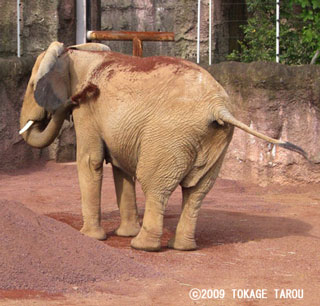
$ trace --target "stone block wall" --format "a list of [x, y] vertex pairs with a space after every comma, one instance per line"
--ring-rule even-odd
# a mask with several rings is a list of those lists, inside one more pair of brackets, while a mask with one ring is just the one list
[[[167, 55], [180, 57], [195, 61], [197, 52], [197, 12], [198, 1], [192, 0], [176, 0], [178, 1], [164, 0], [157, 1], [151, 0], [110, 0], [101, 0], [101, 30], [152, 31], [167, 31], [175, 33], [175, 43], [167, 42], [144, 42], [144, 56], [159, 55]], [[233, 49], [237, 47], [237, 42], [242, 36], [239, 25], [244, 23], [246, 16], [246, 11], [245, 0], [214, 0], [212, 3], [212, 13], [213, 17], [212, 26], [212, 54], [214, 62], [218, 62], [224, 59], [227, 54]], [[201, 1], [201, 22], [200, 26], [201, 30], [200, 38], [201, 44], [200, 52], [201, 56], [201, 62], [208, 63], [209, 25], [209, 7], [207, 1]], [[132, 42], [107, 42], [111, 49], [123, 53], [132, 54]], [[236, 1], [236, 5], [232, 4]]]
[[[174, 12], [176, 4], [176, 1], [170, 1], [166, 0], [162, 1], [137, 0], [129, 1], [125, 0], [117, 1], [109, 1], [101, 0], [101, 30], [132, 31], [163, 31], [174, 32]], [[175, 43], [171, 42], [143, 42], [143, 56], [160, 55], [175, 55]], [[128, 54], [132, 54], [132, 42], [128, 41], [113, 41], [111, 42], [106, 42], [112, 50]]]

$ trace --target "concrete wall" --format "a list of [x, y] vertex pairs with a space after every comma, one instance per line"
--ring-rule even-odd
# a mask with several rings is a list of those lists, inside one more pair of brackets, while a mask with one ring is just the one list
[[[320, 161], [320, 143], [319, 139], [320, 131], [320, 67], [307, 65], [303, 66], [289, 66], [273, 63], [253, 63], [249, 64], [230, 62], [225, 62], [207, 68], [212, 74], [226, 89], [236, 107], [235, 116], [248, 125], [272, 137], [291, 142], [303, 148], [313, 159]], [[236, 129], [220, 175], [225, 178], [250, 181], [263, 185], [271, 183], [314, 182], [320, 182], [320, 165], [313, 165], [298, 154], [270, 144], [240, 130]]]
[[[289, 141], [301, 147], [314, 159], [320, 160], [320, 144], [319, 140], [320, 128], [320, 66], [307, 66], [291, 67], [273, 63], [253, 63], [249, 64], [230, 62], [224, 62], [207, 68], [212, 74], [226, 89], [236, 109], [235, 116], [252, 127], [272, 137]], [[18, 134], [20, 105], [31, 67], [33, 63], [33, 58], [26, 58], [21, 60], [13, 59], [0, 62], [0, 167], [5, 168], [26, 166], [30, 162], [38, 159], [42, 156], [46, 159], [55, 159], [59, 161], [69, 161], [75, 159], [75, 142], [74, 131], [70, 123], [66, 122], [60, 136], [50, 148], [42, 151], [32, 149], [26, 145]], [[271, 183], [320, 182], [320, 165], [312, 165], [297, 154], [274, 146], [236, 129], [223, 166], [220, 176], [224, 178], [256, 182], [262, 185]]]

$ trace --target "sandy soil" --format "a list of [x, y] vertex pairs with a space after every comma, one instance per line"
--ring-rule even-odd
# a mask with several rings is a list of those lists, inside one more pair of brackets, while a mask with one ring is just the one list
[[[167, 249], [165, 244], [173, 234], [179, 217], [181, 197], [179, 189], [172, 196], [166, 210], [162, 252], [148, 253], [130, 249], [130, 238], [116, 237], [113, 232], [119, 223], [119, 215], [116, 204], [111, 168], [105, 167], [103, 190], [103, 225], [109, 234], [106, 242], [99, 242], [81, 235], [78, 231], [82, 225], [79, 188], [75, 164], [57, 164], [51, 163], [0, 174], [0, 305], [195, 305], [319, 305], [320, 293], [320, 221], [320, 200], [319, 187], [315, 185], [297, 186], [269, 186], [264, 188], [251, 184], [219, 179], [204, 201], [200, 215], [197, 230], [198, 251], [184, 252]], [[142, 218], [144, 207], [144, 197], [138, 186], [137, 195], [140, 214]], [[203, 298], [194, 301], [188, 296], [192, 288], [198, 288]], [[259, 298], [259, 290], [264, 289], [264, 299]], [[285, 298], [281, 289], [291, 289]], [[256, 298], [240, 298], [245, 293]], [[292, 298], [297, 293], [301, 295], [303, 290], [303, 298]], [[239, 289], [237, 296], [233, 296], [233, 289]], [[215, 294], [223, 298], [217, 299], [209, 298]], [[204, 292], [209, 289], [206, 300]], [[277, 299], [275, 289], [279, 290]]]

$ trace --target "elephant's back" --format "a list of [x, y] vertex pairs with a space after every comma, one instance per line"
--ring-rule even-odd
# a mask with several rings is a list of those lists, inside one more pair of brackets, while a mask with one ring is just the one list
[[155, 130], [161, 127], [169, 133], [177, 129], [186, 130], [190, 132], [196, 131], [202, 135], [206, 133], [212, 113], [213, 102], [214, 96], [227, 95], [223, 89], [206, 70], [195, 64], [185, 60], [168, 57], [160, 57], [138, 58], [111, 52], [105, 69], [101, 71], [100, 77], [97, 79], [100, 90], [100, 97], [101, 113], [104, 117], [109, 130], [128, 143], [148, 130]]
[[137, 104], [154, 107], [165, 106], [170, 108], [183, 103], [185, 108], [186, 106], [193, 103], [197, 104], [205, 102], [209, 102], [211, 94], [225, 94], [222, 87], [206, 70], [191, 62], [177, 58], [162, 56], [158, 56], [143, 58], [130, 56], [112, 52], [106, 52], [108, 55], [91, 71], [91, 78], [95, 81], [92, 83], [99, 83], [100, 88], [119, 100], [124, 100], [131, 104]]

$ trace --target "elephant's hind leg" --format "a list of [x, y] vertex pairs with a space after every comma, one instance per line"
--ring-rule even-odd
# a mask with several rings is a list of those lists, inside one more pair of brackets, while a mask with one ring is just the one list
[[139, 233], [136, 237], [132, 239], [131, 244], [132, 248], [148, 251], [156, 251], [160, 250], [161, 246], [161, 240], [163, 229], [163, 218], [166, 204], [168, 200], [169, 196], [164, 196], [151, 192], [153, 193], [146, 193], [146, 206], [143, 221], [142, 227]]
[[[167, 155], [166, 158], [159, 160], [158, 156], [149, 153], [147, 157], [144, 160], [143, 166], [138, 166], [137, 177], [141, 185], [146, 197], [145, 209], [142, 227], [138, 235], [131, 241], [131, 246], [134, 248], [149, 251], [158, 251], [161, 246], [161, 238], [163, 231], [163, 221], [165, 209], [167, 203], [170, 195], [179, 184], [187, 170], [187, 163], [182, 163], [178, 164], [179, 160], [176, 159], [174, 155]], [[159, 154], [159, 156], [166, 156], [163, 154]]]
[[80, 133], [77, 129], [77, 163], [82, 203], [82, 212], [84, 224], [81, 230], [82, 233], [90, 237], [100, 240], [106, 239], [106, 234], [104, 230], [101, 226], [101, 209], [100, 205], [101, 201], [101, 189], [104, 157], [103, 144], [101, 139], [97, 134], [88, 130], [84, 133]]
[[183, 195], [182, 212], [178, 224], [175, 235], [168, 243], [168, 248], [173, 248], [179, 250], [193, 250], [197, 248], [195, 238], [196, 224], [198, 216], [199, 211], [203, 200], [206, 195], [212, 187], [219, 173], [225, 154], [226, 150], [224, 151], [216, 162], [207, 174], [200, 180], [196, 186], [189, 188], [182, 188]]
[[138, 215], [136, 203], [135, 184], [134, 180], [120, 169], [113, 166], [113, 172], [118, 205], [120, 213], [121, 221], [119, 228], [114, 232], [119, 236], [136, 236], [140, 230], [140, 227]]

